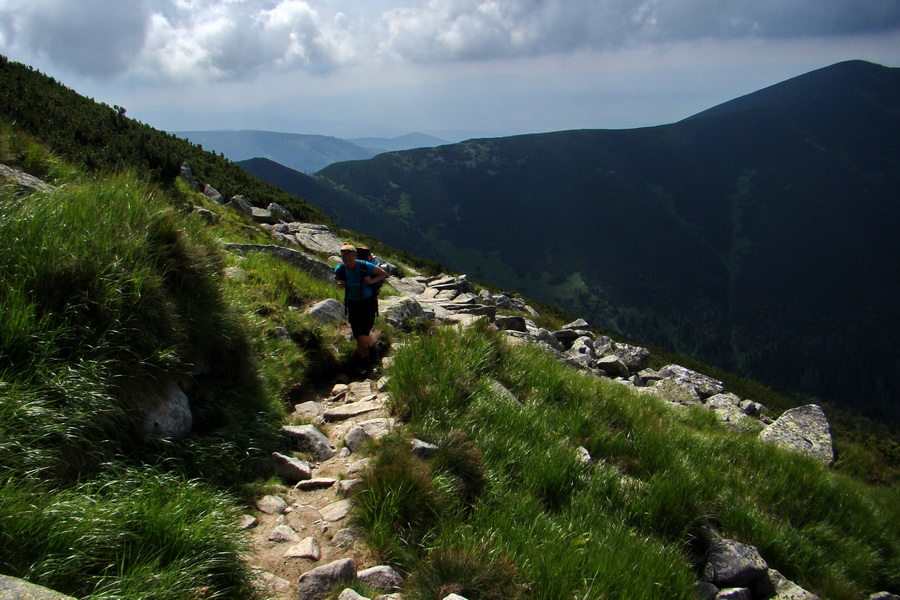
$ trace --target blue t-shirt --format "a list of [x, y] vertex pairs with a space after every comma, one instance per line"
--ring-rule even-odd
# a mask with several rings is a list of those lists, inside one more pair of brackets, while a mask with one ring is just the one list
[[370, 286], [362, 283], [362, 279], [372, 275], [375, 265], [367, 261], [357, 260], [355, 269], [349, 269], [342, 263], [338, 265], [334, 270], [336, 278], [346, 282], [345, 291], [347, 300], [352, 301], [361, 301], [369, 298], [374, 295]]

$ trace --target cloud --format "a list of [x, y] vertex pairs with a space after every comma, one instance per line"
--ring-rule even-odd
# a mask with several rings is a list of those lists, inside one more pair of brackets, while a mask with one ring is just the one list
[[632, 49], [660, 43], [669, 44], [698, 40], [771, 39], [838, 36], [900, 29], [900, 0], [581, 0], [369, 0], [365, 3], [343, 0], [0, 0], [0, 52], [41, 57], [78, 73], [102, 77], [124, 74], [152, 81], [251, 80], [272, 69], [325, 75], [345, 66], [377, 62], [430, 64]]
[[148, 14], [145, 1], [139, 0], [124, 2], [117, 0], [80, 0], [76, 2], [56, 0], [0, 0], [0, 49], [22, 49], [25, 53], [44, 57], [54, 63], [79, 73], [101, 77], [113, 75], [127, 69], [131, 60], [143, 46]]
[[421, 62], [495, 58], [583, 50], [615, 50], [648, 43], [689, 41], [698, 39], [781, 38], [846, 35], [900, 29], [900, 2], [893, 0], [773, 0], [718, 0], [714, 2], [707, 0], [593, 0], [582, 2], [563, 0], [429, 0], [426, 4], [387, 11], [382, 18], [383, 37], [379, 50], [387, 56]]

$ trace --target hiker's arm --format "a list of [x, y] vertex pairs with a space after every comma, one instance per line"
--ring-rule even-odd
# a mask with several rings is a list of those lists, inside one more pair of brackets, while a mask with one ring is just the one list
[[386, 271], [380, 267], [374, 266], [372, 275], [368, 276], [363, 279], [363, 283], [370, 285], [378, 282], [384, 279], [387, 275]]

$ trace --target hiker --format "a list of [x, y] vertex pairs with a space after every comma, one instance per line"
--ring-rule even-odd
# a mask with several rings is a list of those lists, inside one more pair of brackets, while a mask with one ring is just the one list
[[377, 293], [372, 286], [382, 281], [387, 275], [386, 271], [373, 263], [358, 258], [358, 249], [351, 244], [346, 243], [340, 248], [342, 263], [334, 269], [334, 277], [337, 285], [345, 290], [345, 305], [352, 333], [357, 342], [357, 358], [363, 367], [368, 367], [370, 363], [370, 347], [374, 344], [370, 335], [377, 313]]

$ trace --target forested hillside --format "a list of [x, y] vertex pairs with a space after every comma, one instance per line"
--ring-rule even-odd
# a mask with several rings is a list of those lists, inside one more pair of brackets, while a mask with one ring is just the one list
[[27, 132], [39, 138], [53, 150], [65, 155], [68, 159], [89, 169], [139, 169], [158, 182], [170, 182], [179, 172], [183, 161], [188, 161], [193, 172], [200, 178], [214, 187], [227, 198], [239, 193], [245, 195], [260, 207], [275, 202], [290, 209], [298, 216], [313, 222], [326, 222], [330, 219], [308, 203], [254, 177], [221, 156], [203, 151], [201, 147], [126, 117], [126, 108], [99, 104], [78, 94], [51, 78], [38, 73], [29, 67], [0, 56], [0, 116]]
[[883, 418], [898, 420], [900, 315], [896, 308], [900, 282], [890, 275], [900, 260], [900, 247], [894, 242], [900, 219], [900, 70], [851, 61], [802, 76], [672, 125], [634, 130], [584, 130], [471, 141], [437, 148], [383, 154], [368, 161], [334, 164], [317, 175], [359, 196], [355, 207], [346, 195], [318, 205], [329, 214], [341, 214], [349, 227], [366, 227], [385, 240], [474, 276], [556, 303], [604, 328], [700, 358], [796, 392], [806, 393]]

